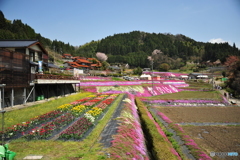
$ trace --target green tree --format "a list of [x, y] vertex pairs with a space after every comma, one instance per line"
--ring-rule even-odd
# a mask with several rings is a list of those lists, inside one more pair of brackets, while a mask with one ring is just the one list
[[168, 71], [170, 69], [170, 65], [167, 63], [163, 63], [159, 65], [158, 70], [161, 71]]
[[102, 63], [101, 70], [107, 70], [109, 67], [110, 66], [108, 62], [104, 61]]
[[133, 69], [133, 74], [136, 75], [141, 75], [142, 73], [142, 69], [139, 67]]
[[14, 39], [15, 37], [15, 35], [11, 32], [8, 30], [6, 30], [0, 29], [0, 39]]
[[6, 21], [6, 20], [2, 11], [0, 9], [0, 29], [6, 29], [7, 26]]

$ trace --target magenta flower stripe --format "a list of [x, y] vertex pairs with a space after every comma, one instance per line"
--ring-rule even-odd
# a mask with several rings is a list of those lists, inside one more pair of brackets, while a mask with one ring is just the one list
[[110, 148], [111, 157], [114, 159], [125, 159], [148, 160], [147, 150], [145, 144], [144, 136], [141, 128], [141, 124], [140, 124], [138, 115], [135, 103], [134, 102], [134, 96], [130, 94], [128, 94], [128, 99], [127, 97], [124, 101], [125, 103], [126, 101], [124, 110], [121, 112], [121, 116], [118, 118], [120, 122], [120, 126], [118, 127], [117, 134], [113, 136], [113, 140], [111, 141], [112, 145]]

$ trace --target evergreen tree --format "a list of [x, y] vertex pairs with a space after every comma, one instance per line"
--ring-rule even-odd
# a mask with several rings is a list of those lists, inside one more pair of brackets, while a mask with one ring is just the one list
[[0, 29], [6, 29], [7, 26], [6, 21], [6, 20], [2, 11], [0, 9]]

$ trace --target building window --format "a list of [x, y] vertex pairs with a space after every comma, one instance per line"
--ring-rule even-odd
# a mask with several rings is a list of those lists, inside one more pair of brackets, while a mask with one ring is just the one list
[[16, 52], [25, 53], [25, 49], [15, 49]]
[[35, 67], [33, 65], [31, 68], [31, 73], [33, 74], [37, 73], [35, 71]]
[[38, 52], [38, 60], [41, 61], [42, 61], [42, 52]]
[[30, 61], [34, 61], [33, 62], [35, 61], [34, 56], [34, 52], [32, 50], [30, 53]]

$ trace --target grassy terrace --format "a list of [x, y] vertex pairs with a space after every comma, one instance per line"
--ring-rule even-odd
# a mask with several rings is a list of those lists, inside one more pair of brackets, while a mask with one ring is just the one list
[[183, 92], [178, 92], [169, 94], [159, 95], [151, 97], [145, 97], [146, 99], [150, 100], [161, 99], [170, 100], [179, 99], [177, 100], [182, 99], [205, 99], [218, 100], [222, 100], [222, 97], [221, 97], [219, 92], [217, 91], [181, 91]]
[[184, 87], [184, 89], [196, 89], [198, 90], [203, 89], [201, 90], [205, 89], [208, 90], [212, 90], [212, 84], [210, 83], [201, 82], [201, 81], [198, 82], [190, 81], [185, 82], [189, 84], [189, 87]]

